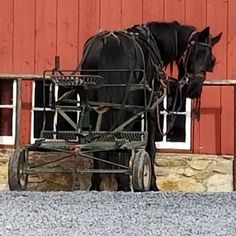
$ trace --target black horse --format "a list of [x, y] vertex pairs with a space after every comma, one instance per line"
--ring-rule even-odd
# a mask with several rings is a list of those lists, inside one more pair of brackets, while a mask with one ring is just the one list
[[[103, 31], [93, 36], [87, 41], [85, 45], [81, 62], [77, 69], [84, 70], [94, 70], [93, 74], [100, 75], [105, 78], [105, 83], [127, 84], [127, 88], [130, 83], [138, 83], [142, 80], [143, 76], [140, 72], [135, 72], [131, 73], [126, 71], [114, 72], [113, 70], [124, 69], [131, 71], [135, 69], [145, 69], [146, 78], [152, 91], [155, 91], [152, 108], [148, 115], [148, 138], [146, 150], [150, 156], [152, 164], [152, 177], [150, 190], [158, 190], [156, 184], [156, 179], [154, 171], [154, 160], [156, 151], [155, 142], [156, 133], [159, 132], [157, 126], [156, 104], [158, 104], [158, 93], [164, 85], [160, 81], [168, 81], [163, 70], [166, 65], [176, 63], [179, 73], [178, 75], [177, 86], [181, 88], [182, 95], [192, 99], [200, 97], [203, 83], [207, 72], [213, 71], [215, 63], [215, 58], [212, 52], [212, 47], [221, 39], [221, 33], [213, 38], [209, 32], [210, 28], [208, 27], [198, 32], [195, 27], [188, 25], [183, 25], [177, 22], [165, 23], [167, 22], [151, 22], [146, 24], [136, 25], [123, 31]], [[107, 87], [89, 91], [79, 91], [82, 97], [83, 92], [87, 92], [90, 101], [102, 102], [118, 104], [127, 103], [125, 104], [143, 105], [143, 91], [127, 91], [127, 89], [118, 87]], [[132, 116], [131, 112], [112, 110], [112, 109], [104, 114], [101, 125], [101, 130], [113, 130], [114, 124], [118, 125], [123, 123]], [[95, 154], [102, 158], [117, 158], [127, 164], [128, 160], [127, 153], [106, 152], [106, 153]], [[129, 176], [117, 175], [116, 178], [118, 186], [118, 190], [129, 191]], [[92, 185], [90, 190], [100, 190], [101, 177], [98, 173], [92, 175]], [[133, 122], [126, 127], [126, 130], [136, 130], [139, 124]], [[94, 114], [90, 125], [94, 126], [98, 114]], [[94, 169], [99, 167], [98, 162], [94, 160]], [[100, 70], [111, 70], [106, 72]], [[85, 73], [91, 74], [91, 72], [82, 72]]]

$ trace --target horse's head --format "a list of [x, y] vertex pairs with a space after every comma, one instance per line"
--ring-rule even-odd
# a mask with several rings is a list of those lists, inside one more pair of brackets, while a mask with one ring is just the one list
[[218, 43], [221, 37], [222, 33], [221, 33], [214, 37], [211, 36], [209, 32], [210, 28], [206, 27], [202, 32], [193, 31], [189, 38], [188, 46], [184, 54], [181, 59], [181, 64], [183, 73], [180, 79], [186, 86], [186, 96], [192, 99], [200, 97], [203, 83], [206, 77], [206, 72], [212, 72], [214, 68], [216, 61], [215, 57], [213, 54], [212, 49], [215, 44]]

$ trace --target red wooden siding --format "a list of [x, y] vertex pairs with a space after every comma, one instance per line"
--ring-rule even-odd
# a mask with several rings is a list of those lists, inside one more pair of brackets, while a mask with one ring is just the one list
[[165, 0], [157, 0], [159, 1], [153, 0], [143, 0], [143, 22], [152, 21], [163, 21], [164, 19], [164, 4]]
[[36, 1], [35, 12], [35, 57], [34, 55], [35, 61], [35, 73], [42, 73], [43, 70], [52, 68], [54, 58], [57, 52], [56, 49], [57, 17], [57, 0], [42, 0]]
[[[84, 43], [88, 37], [102, 29], [120, 29], [138, 23], [150, 21], [168, 21], [177, 20], [183, 23], [196, 25], [199, 29], [209, 25], [213, 34], [223, 32], [223, 36], [219, 44], [213, 49], [217, 59], [217, 65], [213, 74], [208, 74], [208, 79], [236, 79], [236, 31], [235, 24], [236, 0], [230, 0], [111, 0], [42, 0], [38, 1], [26, 0], [10, 0], [6, 1], [0, 0], [0, 73], [41, 73], [45, 69], [52, 68], [55, 55], [60, 55], [62, 68], [74, 68], [79, 61]], [[204, 87], [202, 97], [201, 122], [193, 121], [193, 129], [192, 150], [196, 153], [218, 153], [228, 154], [233, 152], [233, 90], [229, 87]], [[25, 143], [29, 142], [30, 122], [30, 109], [31, 84], [28, 80], [23, 83], [23, 90], [22, 130], [22, 137]]]
[[[192, 0], [188, 0], [190, 1], [186, 1], [186, 19], [185, 17], [186, 22], [189, 22], [194, 25], [200, 29], [204, 28], [206, 25], [206, 17], [207, 13], [206, 6], [206, 2], [207, 0], [198, 1]], [[192, 132], [192, 147], [194, 152], [199, 152], [201, 151], [200, 146], [200, 122], [199, 122], [196, 120], [195, 120], [191, 123], [193, 123]], [[201, 116], [201, 121], [202, 119], [202, 114]]]
[[[79, 0], [79, 29], [78, 33], [79, 37], [79, 50], [78, 52], [80, 56], [85, 42], [91, 35], [97, 32], [100, 28], [100, 1], [98, 0], [92, 0], [88, 1], [84, 0], [83, 1]], [[111, 10], [110, 13], [112, 12]], [[111, 15], [113, 14], [108, 14]]]
[[57, 19], [57, 55], [59, 55], [62, 59], [61, 63], [61, 67], [67, 69], [74, 68], [77, 61], [78, 51], [78, 22], [79, 24], [78, 15], [79, 10], [78, 5], [78, 0], [70, 0], [68, 5], [68, 1], [60, 0], [58, 0]]
[[185, 22], [185, 0], [165, 0], [164, 3], [164, 20], [167, 21], [171, 21], [176, 20], [183, 23]]
[[1, 1], [0, 14], [0, 55], [1, 61], [0, 65], [1, 71], [12, 71], [13, 51], [13, 18], [14, 20], [13, 13], [13, 0], [8, 0], [10, 1]]
[[142, 22], [142, 13], [143, 7], [142, 0], [135, 0], [137, 1], [129, 0], [122, 0], [122, 26], [123, 28], [128, 27], [134, 24], [137, 24], [137, 22]]
[[[114, 1], [107, 0], [103, 0], [102, 2], [101, 0], [100, 13], [100, 28], [103, 29], [108, 29], [112, 30], [115, 29], [119, 29], [121, 28], [122, 12], [122, 4], [121, 0], [112, 0]], [[111, 10], [112, 14], [107, 14], [107, 12], [110, 12]]]
[[[227, 13], [228, 17], [227, 32], [227, 79], [235, 79], [236, 77], [236, 30], [235, 23], [236, 15], [235, 17], [236, 7], [236, 1], [232, 0], [229, 0], [228, 5], [228, 9]], [[235, 134], [233, 132], [233, 111], [232, 107], [233, 103], [233, 89], [231, 88], [225, 88], [224, 91], [224, 99], [222, 99], [222, 107], [226, 108], [224, 109], [225, 114], [223, 118], [222, 116], [222, 120], [224, 124], [225, 129], [223, 133], [221, 134], [226, 136], [222, 137], [221, 135], [222, 142], [224, 146], [221, 151], [224, 153], [233, 152], [233, 139]], [[227, 106], [227, 111], [225, 104], [229, 104]]]

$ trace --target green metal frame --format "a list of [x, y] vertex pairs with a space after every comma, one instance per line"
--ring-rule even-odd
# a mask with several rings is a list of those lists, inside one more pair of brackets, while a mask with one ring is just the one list
[[[131, 174], [130, 167], [119, 164], [94, 157], [92, 153], [113, 151], [122, 152], [131, 151], [132, 153], [141, 148], [145, 148], [147, 141], [147, 114], [152, 100], [153, 92], [148, 102], [146, 98], [147, 90], [152, 91], [147, 82], [144, 70], [137, 69], [131, 70], [122, 69], [120, 70], [98, 70], [104, 72], [110, 71], [117, 72], [127, 72], [131, 73], [138, 72], [143, 74], [142, 83], [129, 85], [129, 91], [144, 89], [144, 106], [136, 106], [132, 105], [94, 102], [90, 101], [86, 98], [78, 105], [78, 101], [70, 98], [76, 92], [75, 87], [79, 88], [81, 86], [88, 88], [112, 87], [126, 87], [126, 84], [104, 84], [101, 77], [95, 78], [87, 76], [81, 76], [79, 72], [68, 70], [59, 71], [55, 70], [49, 70], [44, 72], [44, 81], [43, 79], [44, 89], [43, 95], [44, 101], [44, 124], [39, 139], [33, 144], [25, 145], [26, 159], [26, 165], [23, 171], [27, 174], [42, 173], [114, 173]], [[82, 157], [100, 161], [104, 163], [109, 164], [117, 169], [79, 169], [75, 166], [74, 170], [64, 170], [60, 168], [48, 168], [47, 165], [63, 160], [70, 157], [78, 158]], [[100, 128], [103, 113], [108, 111], [111, 107], [114, 109], [134, 110], [138, 111], [135, 115], [122, 124], [117, 127], [112, 131], [101, 131]], [[46, 83], [49, 83], [50, 90], [49, 97], [49, 103], [52, 109], [54, 109], [73, 127], [73, 131], [53, 131], [45, 129], [46, 121], [46, 111], [45, 107], [46, 101], [45, 91]], [[57, 152], [66, 154], [62, 157], [37, 164], [30, 163], [28, 158], [31, 151], [48, 152]], [[143, 115], [145, 131], [135, 131], [124, 131], [125, 127]], [[71, 90], [62, 95], [57, 101], [54, 101], [53, 93], [56, 85], [62, 85], [63, 81], [65, 87], [71, 88]], [[97, 109], [98, 115], [96, 130], [91, 130], [89, 126], [90, 112]], [[77, 124], [65, 113], [69, 111], [80, 112], [80, 118]], [[105, 106], [106, 110], [102, 112], [96, 108]], [[70, 141], [62, 138], [67, 135], [72, 137]], [[86, 70], [87, 72], [99, 72], [96, 70]], [[72, 105], [62, 105], [63, 101]], [[77, 151], [70, 150], [75, 146]], [[45, 138], [51, 138], [50, 142]], [[98, 78], [98, 83], [95, 82]]]

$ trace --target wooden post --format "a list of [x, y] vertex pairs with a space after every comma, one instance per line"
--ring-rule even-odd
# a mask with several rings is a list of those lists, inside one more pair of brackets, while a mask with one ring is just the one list
[[234, 110], [233, 109], [234, 113], [234, 120], [233, 118], [234, 122], [234, 149], [233, 164], [233, 191], [236, 191], [236, 86], [234, 83], [234, 108], [233, 106]]
[[17, 93], [16, 98], [17, 96], [16, 107], [16, 127], [15, 131], [16, 129], [15, 140], [15, 149], [20, 149], [20, 145], [21, 129], [21, 101], [22, 85], [22, 80], [21, 78], [17, 78]]

